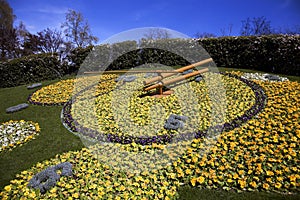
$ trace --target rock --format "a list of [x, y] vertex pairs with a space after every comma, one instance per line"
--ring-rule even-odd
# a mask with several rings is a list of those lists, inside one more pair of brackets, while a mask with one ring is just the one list
[[158, 73], [148, 72], [147, 72], [144, 77], [145, 78], [153, 77], [158, 76]]
[[34, 88], [42, 86], [42, 83], [35, 83], [26, 87], [28, 88], [26, 89], [34, 89]]
[[137, 77], [135, 76], [128, 76], [124, 78], [123, 81], [126, 82], [130, 82], [134, 81]]
[[[29, 181], [28, 186], [36, 189], [40, 189], [40, 192], [43, 194], [51, 188], [55, 186], [57, 181], [59, 180], [61, 176], [72, 176], [72, 164], [69, 162], [64, 162], [57, 165], [49, 167], [42, 171], [38, 173], [32, 178]], [[55, 171], [60, 170], [61, 170], [61, 174], [60, 175]]]
[[26, 103], [21, 103], [23, 104], [19, 104], [15, 106], [10, 107], [6, 109], [6, 113], [10, 113], [14, 112], [27, 108], [29, 105]]
[[127, 76], [124, 75], [120, 76], [114, 80], [117, 82], [121, 81], [126, 82], [132, 82], [133, 81], [138, 77], [134, 76]]
[[276, 75], [267, 74], [263, 77], [269, 80], [276, 81], [281, 81], [281, 78], [280, 77]]
[[200, 75], [195, 77], [195, 82], [199, 82], [204, 79], [203, 78], [201, 75]]
[[170, 130], [176, 130], [184, 127], [184, 123], [182, 122], [185, 122], [188, 118], [189, 117], [177, 115], [171, 114], [167, 120], [164, 125], [164, 128]]

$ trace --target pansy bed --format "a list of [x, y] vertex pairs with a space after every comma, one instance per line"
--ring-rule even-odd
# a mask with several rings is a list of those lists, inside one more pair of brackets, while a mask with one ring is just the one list
[[[124, 84], [118, 84], [114, 81], [100, 81], [100, 83], [80, 92], [67, 102], [63, 109], [62, 114], [64, 124], [72, 131], [94, 139], [99, 141], [108, 142], [113, 142], [125, 144], [133, 142], [145, 145], [156, 143], [168, 143], [175, 140], [187, 140], [201, 137], [208, 133], [227, 131], [239, 126], [257, 114], [264, 106], [266, 97], [262, 89], [255, 83], [231, 74], [209, 73], [203, 75], [205, 81], [197, 82], [190, 79], [188, 83], [184, 85], [179, 85], [171, 88], [175, 93], [163, 98], [154, 98], [140, 88], [143, 88], [143, 75], [137, 75], [137, 80]], [[186, 123], [184, 129], [179, 131], [170, 130], [163, 128], [165, 122], [171, 114], [184, 115], [189, 119]], [[214, 91], [222, 86], [224, 93]]]
[[[21, 173], [4, 188], [0, 195], [4, 199], [55, 199], [59, 198], [88, 199], [174, 199], [178, 197], [177, 189], [181, 185], [188, 184], [195, 187], [214, 189], [245, 191], [267, 191], [285, 193], [299, 193], [300, 182], [299, 153], [300, 128], [299, 121], [299, 100], [300, 84], [296, 82], [277, 82], [253, 81], [262, 88], [267, 97], [264, 109], [254, 117], [239, 126], [228, 131], [223, 131], [219, 138], [210, 145], [205, 137], [191, 140], [184, 154], [171, 163], [151, 171], [147, 170], [137, 175], [130, 172], [116, 170], [116, 168], [105, 164], [95, 157], [92, 148], [73, 152], [68, 152], [37, 164], [33, 167]], [[69, 161], [73, 166], [73, 177], [61, 177], [55, 186], [44, 194], [27, 186], [29, 181], [34, 175], [50, 166]], [[131, 152], [152, 151], [156, 149], [164, 150], [166, 145], [153, 143], [149, 145], [143, 145], [134, 143], [126, 144], [118, 144], [108, 143], [113, 146], [117, 146]], [[111, 155], [108, 159], [119, 159]], [[183, 144], [188, 141], [179, 141]], [[209, 150], [206, 145], [210, 146]]]
[[0, 152], [1, 152], [5, 150], [11, 150], [11, 149], [21, 145], [32, 139], [33, 139], [39, 134], [40, 130], [39, 124], [34, 122], [21, 120], [19, 121], [15, 121], [11, 120], [0, 125]]
[[[43, 87], [32, 93], [28, 98], [29, 103], [37, 105], [49, 106], [58, 105], [64, 105], [70, 98], [73, 94], [75, 89], [79, 90], [77, 92], [87, 87], [92, 83], [93, 79], [94, 78], [88, 77], [90, 78], [76, 79], [72, 79], [62, 80], [56, 83], [46, 86]], [[116, 78], [116, 75], [112, 74], [102, 75], [101, 79], [103, 79], [107, 80]], [[82, 83], [82, 85], [76, 84], [77, 81], [81, 83]]]

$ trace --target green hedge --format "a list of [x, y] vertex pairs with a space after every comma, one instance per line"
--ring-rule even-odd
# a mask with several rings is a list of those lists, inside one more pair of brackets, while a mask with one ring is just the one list
[[289, 75], [300, 75], [300, 36], [282, 35], [270, 35], [266, 36], [234, 37], [211, 38], [207, 39], [200, 39], [199, 42], [208, 52], [215, 62], [218, 67], [240, 68], [249, 69], [253, 69], [261, 71], [277, 73]]
[[[238, 68], [251, 69], [262, 71], [291, 75], [300, 75], [300, 36], [282, 35], [270, 35], [266, 36], [260, 36], [208, 38], [198, 40], [199, 44], [209, 53], [209, 55], [199, 47], [199, 60], [205, 59], [210, 55], [218, 67]], [[170, 66], [187, 64], [187, 61], [172, 53], [161, 50], [156, 50], [155, 47], [163, 47], [163, 49], [171, 49], [175, 51], [184, 51], [186, 55], [195, 53], [191, 46], [196, 40], [163, 39], [165, 40], [142, 40], [139, 45], [143, 48], [144, 46], [149, 47], [142, 50], [136, 50], [138, 44], [134, 41], [128, 41], [111, 45], [104, 45], [96, 46], [93, 51], [87, 48], [83, 55], [83, 50], [78, 52], [77, 57], [74, 53], [74, 58], [77, 58], [76, 63], [83, 63], [83, 67], [85, 71], [91, 71], [104, 70], [103, 66], [109, 66], [106, 70], [126, 69], [148, 63], [159, 63]], [[86, 52], [91, 52], [85, 61]], [[109, 58], [110, 52], [112, 56]]]
[[67, 74], [76, 73], [85, 59], [93, 49], [95, 47], [91, 46], [89, 46], [85, 48], [79, 47], [74, 49], [67, 55], [66, 59], [68, 62], [69, 63], [64, 63], [65, 67], [66, 68], [67, 68]]
[[0, 68], [1, 74], [0, 83], [2, 88], [7, 87], [12, 87], [24, 84], [28, 84], [30, 83], [37, 82], [50, 79], [55, 79], [65, 74], [64, 70], [60, 64], [59, 59], [57, 55], [45, 54], [35, 54], [37, 55], [32, 55], [20, 58], [15, 59], [4, 63], [0, 63]]
[[[159, 63], [170, 66], [181, 66], [207, 58], [211, 56], [218, 67], [222, 67], [252, 69], [261, 71], [277, 73], [289, 75], [300, 75], [300, 36], [280, 35], [268, 35], [270, 36], [230, 37], [212, 38], [196, 40], [205, 49], [197, 48], [197, 55], [195, 61], [195, 40], [190, 39], [183, 40], [179, 39], [145, 40], [141, 40], [138, 45], [135, 41], [127, 41], [110, 45], [107, 44], [74, 49], [67, 57], [68, 62], [61, 64], [57, 55], [45, 54], [41, 54], [33, 55], [12, 60], [4, 63], [0, 63], [1, 79], [0, 78], [1, 87], [11, 87], [49, 79], [53, 79], [63, 75], [77, 72], [79, 68], [83, 71], [90, 71], [109, 70], [124, 69], [138, 66], [147, 63]], [[180, 57], [183, 51], [185, 58]], [[170, 48], [171, 52], [163, 50]], [[136, 48], [139, 44], [140, 50]]]

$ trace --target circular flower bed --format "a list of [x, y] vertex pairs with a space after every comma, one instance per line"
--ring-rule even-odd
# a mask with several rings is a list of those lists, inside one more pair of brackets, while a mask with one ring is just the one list
[[69, 100], [69, 99], [73, 92], [74, 85], [74, 81], [75, 80], [72, 79], [68, 80], [63, 80], [53, 84], [43, 87], [40, 89], [36, 91], [29, 96], [28, 100], [31, 104], [40, 105], [62, 105]]
[[[175, 135], [177, 140], [198, 138], [206, 135], [208, 130], [213, 130], [216, 132], [227, 131], [239, 126], [257, 114], [264, 106], [266, 98], [262, 89], [256, 84], [252, 82], [234, 75], [226, 75], [211, 73], [206, 73], [204, 77], [214, 89], [218, 87], [218, 81], [214, 80], [221, 80], [224, 85], [226, 93], [226, 106], [222, 105], [223, 97], [218, 94], [211, 95], [205, 82], [189, 82], [189, 86], [191, 90], [192, 96], [185, 95], [184, 101], [187, 106], [184, 113], [178, 94], [183, 93], [186, 88], [178, 86], [171, 89], [176, 90], [175, 93], [163, 98], [153, 98], [147, 95], [147, 92], [138, 89], [142, 87], [143, 74], [138, 77], [137, 81], [118, 86], [123, 88], [118, 90], [116, 83], [113, 81], [102, 82], [92, 90], [90, 88], [83, 90], [65, 105], [62, 112], [64, 124], [72, 131], [102, 141], [115, 142], [125, 144], [133, 142], [145, 145], [153, 143], [162, 143], [171, 142]], [[180, 132], [160, 128], [171, 114], [186, 114], [189, 119], [185, 125], [185, 129]], [[116, 122], [116, 118], [121, 119], [124, 126], [122, 127]], [[160, 119], [162, 110], [165, 112], [164, 117]], [[156, 105], [163, 105], [157, 109]], [[150, 110], [156, 108], [154, 112]], [[211, 99], [212, 95], [215, 100]], [[192, 97], [196, 95], [196, 99]], [[124, 114], [129, 110], [128, 114]]]
[[32, 139], [34, 139], [35, 136], [39, 134], [40, 130], [40, 128], [38, 124], [30, 121], [19, 120], [21, 121], [11, 121], [3, 123], [0, 126], [0, 152], [1, 152], [7, 149], [11, 149], [15, 147], [23, 144], [28, 141]]
[[47, 106], [56, 105], [63, 105], [70, 99], [72, 95], [77, 93], [83, 89], [86, 88], [95, 82], [95, 78], [99, 78], [100, 79], [96, 81], [102, 81], [111, 80], [117, 77], [117, 75], [111, 74], [104, 74], [106, 75], [102, 75], [100, 78], [94, 76], [75, 79], [62, 80], [58, 82], [41, 88], [33, 93], [28, 97], [28, 101], [32, 104], [39, 105], [49, 105]]
[[[267, 96], [267, 101], [263, 110], [246, 122], [237, 127], [222, 133], [218, 139], [207, 150], [206, 143], [206, 138], [200, 138], [190, 141], [189, 145], [184, 154], [175, 161], [152, 171], [146, 170], [137, 175], [128, 171], [120, 171], [114, 166], [105, 165], [96, 158], [91, 149], [84, 148], [79, 151], [63, 153], [50, 160], [46, 160], [19, 174], [0, 194], [5, 199], [19, 199], [23, 198], [30, 199], [66, 199], [70, 198], [79, 199], [97, 199], [101, 198], [108, 199], [174, 199], [178, 197], [177, 190], [180, 185], [187, 184], [195, 187], [242, 191], [267, 191], [285, 193], [300, 193], [300, 187], [299, 145], [300, 137], [300, 128], [299, 119], [300, 111], [298, 107], [300, 103], [300, 84], [296, 82], [274, 82], [254, 81], [263, 88]], [[44, 170], [49, 166], [58, 164], [62, 162], [70, 162], [73, 167], [73, 176], [60, 178], [55, 186], [44, 194], [27, 186], [30, 179], [36, 174]], [[125, 151], [136, 152], [144, 151], [150, 154], [155, 148], [164, 151], [166, 145], [154, 144], [145, 146], [134, 143], [129, 144], [116, 144]], [[105, 159], [119, 159], [112, 156]]]

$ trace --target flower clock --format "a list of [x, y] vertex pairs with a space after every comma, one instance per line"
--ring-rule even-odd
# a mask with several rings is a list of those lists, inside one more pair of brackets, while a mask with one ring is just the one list
[[[296, 82], [284, 81], [264, 80], [238, 72], [227, 73], [205, 73], [202, 81], [196, 82], [190, 79], [187, 83], [192, 94], [186, 98], [186, 104], [180, 104], [181, 98], [180, 94], [188, 90], [182, 85], [177, 85], [173, 94], [162, 98], [154, 98], [140, 88], [143, 74], [137, 76], [134, 81], [121, 84], [115, 81], [116, 76], [103, 76], [101, 81], [97, 82], [86, 80], [70, 99], [72, 93], [65, 89], [69, 96], [61, 102], [66, 102], [62, 111], [62, 121], [69, 130], [78, 135], [90, 145], [78, 151], [72, 151], [61, 154], [52, 159], [41, 162], [29, 169], [20, 173], [1, 193], [2, 199], [100, 199], [177, 199], [179, 185], [187, 184], [193, 187], [242, 191], [267, 191], [283, 193], [299, 193], [300, 181], [299, 155], [300, 127], [299, 122], [300, 84]], [[42, 194], [39, 190], [28, 187], [28, 182], [33, 176], [46, 169], [63, 162], [72, 163], [73, 176], [61, 176], [54, 186]], [[165, 129], [164, 124], [172, 114], [187, 117], [179, 130]], [[206, 83], [218, 88], [217, 78], [223, 85], [226, 99], [219, 101], [223, 96], [216, 93], [211, 93]], [[42, 102], [42, 97], [48, 95], [48, 104], [54, 93], [44, 90], [45, 95], [40, 91], [34, 98]], [[188, 111], [183, 113], [184, 108]]]

